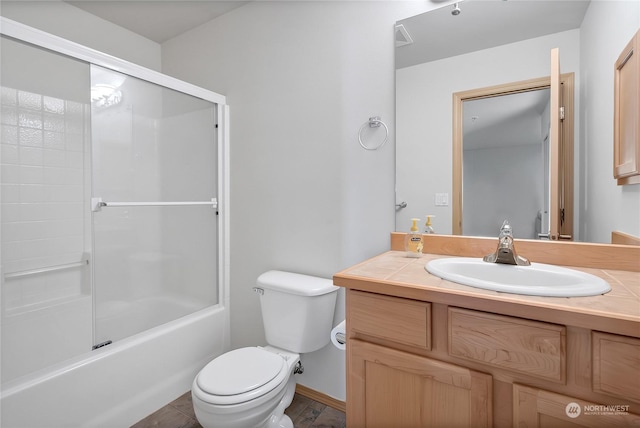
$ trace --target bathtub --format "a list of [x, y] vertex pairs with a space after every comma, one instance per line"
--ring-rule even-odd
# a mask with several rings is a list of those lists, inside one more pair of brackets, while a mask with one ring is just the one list
[[212, 359], [228, 350], [229, 337], [228, 310], [221, 305], [216, 305], [119, 341], [36, 373], [3, 383], [0, 401], [1, 421], [0, 425], [5, 428], [24, 427], [68, 428], [81, 427], [128, 427], [189, 390], [195, 375]]

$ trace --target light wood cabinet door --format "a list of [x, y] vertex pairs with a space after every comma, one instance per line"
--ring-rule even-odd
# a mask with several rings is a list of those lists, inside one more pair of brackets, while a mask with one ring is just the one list
[[608, 427], [628, 427], [640, 425], [640, 416], [628, 412], [628, 407], [625, 403], [602, 405], [547, 391], [516, 384], [513, 384], [513, 426], [521, 428], [548, 428], [581, 427], [597, 428]]
[[492, 427], [492, 377], [486, 374], [421, 356], [353, 339], [349, 341], [347, 350], [349, 369], [347, 385], [347, 425], [351, 428], [366, 427], [370, 428], [377, 427], [383, 428], [394, 427]]
[[621, 53], [615, 64], [614, 87], [614, 177], [618, 180], [618, 184], [635, 184], [640, 183], [638, 179], [640, 172], [640, 126], [639, 122], [640, 108], [640, 51], [640, 30], [634, 36]]
[[598, 392], [628, 400], [640, 402], [640, 353], [640, 339], [593, 331], [592, 336], [592, 368], [593, 390]]

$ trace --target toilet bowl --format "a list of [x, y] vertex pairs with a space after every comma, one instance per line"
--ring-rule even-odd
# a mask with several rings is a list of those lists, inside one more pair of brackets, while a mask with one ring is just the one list
[[192, 397], [196, 417], [204, 428], [293, 428], [293, 423], [284, 411], [292, 403], [296, 384], [294, 374], [301, 371], [300, 354], [317, 350], [329, 343], [335, 304], [338, 287], [334, 286], [331, 280], [281, 271], [269, 271], [259, 276], [254, 291], [259, 294], [266, 337], [269, 346], [240, 348], [221, 355], [206, 365], [198, 374], [192, 383]]
[[293, 423], [283, 412], [290, 404], [294, 396], [296, 383], [293, 375], [296, 365], [299, 361], [299, 355], [271, 347], [249, 347], [234, 350], [224, 354], [211, 362], [199, 373], [192, 385], [192, 397], [197, 419], [203, 427], [247, 428], [251, 427], [286, 428], [293, 428]]

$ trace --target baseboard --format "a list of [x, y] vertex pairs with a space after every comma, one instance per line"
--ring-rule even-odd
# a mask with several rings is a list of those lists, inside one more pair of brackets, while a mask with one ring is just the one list
[[297, 384], [296, 387], [296, 393], [333, 408], [342, 412], [346, 412], [346, 403], [342, 401], [317, 391], [303, 385]]

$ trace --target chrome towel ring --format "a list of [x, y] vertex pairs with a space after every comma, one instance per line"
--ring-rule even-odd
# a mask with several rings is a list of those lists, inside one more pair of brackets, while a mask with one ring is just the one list
[[[358, 132], [358, 140], [360, 144], [364, 149], [369, 150], [376, 150], [382, 147], [388, 140], [389, 132], [387, 125], [382, 121], [381, 121], [380, 117], [376, 116], [377, 117], [370, 117], [368, 121], [363, 124], [360, 128]], [[382, 125], [385, 130], [385, 136], [381, 143], [376, 146], [371, 147], [364, 144], [362, 140], [362, 132], [367, 125], [370, 128], [378, 128]]]

